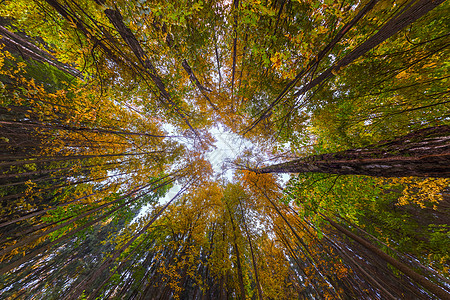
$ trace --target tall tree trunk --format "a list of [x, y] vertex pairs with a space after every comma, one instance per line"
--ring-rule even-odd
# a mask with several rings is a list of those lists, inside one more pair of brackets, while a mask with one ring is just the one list
[[444, 2], [444, 0], [436, 0], [434, 1], [424, 0], [412, 1], [405, 6], [399, 13], [387, 21], [380, 30], [357, 47], [343, 58], [300, 89], [293, 95], [298, 96], [310, 90], [321, 83], [323, 81], [333, 76], [333, 71], [338, 71], [342, 68], [348, 65], [395, 34], [420, 18]]
[[347, 150], [340, 152], [315, 155], [254, 170], [258, 173], [294, 173], [313, 172], [346, 175], [363, 175], [383, 177], [405, 177], [409, 176], [428, 177], [439, 177], [446, 178], [450, 177], [450, 126], [432, 127], [416, 131], [388, 142], [384, 141], [364, 148]]
[[252, 262], [254, 273], [255, 279], [255, 283], [257, 287], [259, 300], [263, 300], [263, 295], [258, 273], [256, 261], [254, 254], [253, 247], [251, 239], [248, 228], [247, 223], [240, 198], [238, 198], [239, 202], [239, 206], [241, 211], [243, 222], [244, 227], [247, 238], [249, 245]]
[[376, 255], [396, 268], [409, 277], [415, 282], [419, 284], [429, 291], [436, 295], [441, 299], [450, 299], [450, 294], [446, 291], [423, 276], [417, 273], [413, 270], [401, 262], [382, 251], [372, 244], [366, 240], [360, 237], [328, 218], [324, 217], [328, 222], [340, 232], [358, 243]]
[[67, 299], [78, 299], [88, 284], [92, 284], [95, 279], [101, 274], [101, 272], [110, 266], [126, 249], [130, 247], [135, 240], [147, 232], [149, 228], [161, 215], [170, 205], [171, 203], [183, 193], [192, 182], [188, 182], [175, 196], [162, 207], [142, 229], [129, 240], [119, 249], [114, 252], [110, 258], [106, 260], [103, 264], [81, 282], [67, 295]]
[[236, 255], [237, 263], [237, 269], [239, 282], [240, 290], [240, 299], [246, 299], [245, 292], [245, 287], [243, 277], [241, 260], [239, 248], [237, 244], [236, 229], [233, 218], [231, 214], [230, 208], [229, 208], [227, 204], [227, 207], [229, 214], [233, 232], [233, 244]]
[[[376, 33], [361, 44], [343, 58], [331, 66], [315, 78], [302, 86], [299, 90], [295, 92], [294, 97], [298, 97], [323, 83], [326, 80], [334, 76], [333, 74], [353, 62], [357, 59], [382, 43], [435, 8], [445, 0], [436, 0], [434, 1], [424, 0], [418, 1], [410, 1], [401, 11], [386, 22]], [[314, 62], [298, 74], [295, 79], [290, 82], [281, 93], [264, 111], [251, 125], [244, 133], [244, 135], [254, 128], [261, 121], [266, 118], [269, 113], [281, 100], [299, 81], [313, 66], [317, 66], [318, 61]], [[371, 1], [363, 8], [361, 12], [356, 15], [354, 19], [347, 24], [319, 54], [317, 58], [323, 57], [344, 35], [352, 27], [369, 11], [371, 10], [377, 1]]]
[[234, 14], [233, 20], [234, 18], [233, 31], [233, 46], [232, 61], [231, 92], [231, 96], [233, 99], [235, 72], [236, 67], [237, 47], [237, 34], [238, 20], [238, 16], [239, 0], [234, 0], [233, 3], [233, 9], [232, 13]]
[[79, 77], [77, 78], [83, 79], [83, 74], [75, 68], [69, 65], [60, 62], [53, 56], [46, 51], [33, 44], [17, 34], [10, 31], [4, 27], [0, 25], [0, 33], [2, 36], [0, 43], [4, 44], [7, 50], [11, 52], [18, 52], [24, 57], [30, 58], [30, 59], [51, 65], [68, 74], [74, 77]]
[[182, 110], [177, 103], [173, 101], [172, 97], [168, 91], [162, 79], [158, 74], [157, 70], [151, 62], [147, 54], [143, 49], [141, 45], [130, 29], [124, 24], [122, 15], [118, 10], [106, 9], [104, 12], [105, 14], [116, 29], [122, 38], [138, 59], [140, 64], [152, 80], [166, 101], [164, 104], [171, 106], [172, 108], [188, 126], [197, 137], [198, 135], [197, 131], [193, 128], [188, 119], [188, 117]]

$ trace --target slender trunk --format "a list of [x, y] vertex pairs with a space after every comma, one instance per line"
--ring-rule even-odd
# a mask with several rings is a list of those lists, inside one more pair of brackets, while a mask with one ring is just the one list
[[57, 129], [68, 131], [81, 132], [104, 133], [111, 134], [135, 136], [142, 136], [162, 138], [169, 137], [165, 135], [156, 135], [145, 133], [121, 131], [99, 128], [94, 128], [78, 127], [66, 125], [56, 124], [51, 125], [35, 123], [26, 122], [8, 121], [0, 121], [0, 124], [9, 125], [17, 125], [21, 127], [45, 128], [52, 130]]
[[207, 92], [211, 92], [212, 91], [208, 89], [203, 86], [198, 79], [192, 69], [187, 62], [185, 58], [184, 60], [183, 58], [182, 65], [189, 77], [192, 83], [198, 88], [200, 92], [204, 97], [213, 109], [217, 111], [218, 109], [213, 103], [207, 94]]
[[[129, 153], [107, 154], [79, 155], [57, 156], [53, 157], [49, 156], [26, 156], [16, 157], [14, 158], [26, 159], [28, 160], [21, 160], [2, 162], [0, 163], [0, 167], [13, 166], [18, 166], [28, 164], [44, 163], [60, 161], [75, 160], [79, 160], [92, 158], [109, 157], [129, 156], [138, 155], [146, 155], [159, 153], [163, 154], [166, 151], [150, 151], [148, 152]], [[13, 157], [10, 158], [13, 159]]]
[[99, 39], [91, 33], [95, 31], [93, 28], [87, 27], [88, 25], [75, 15], [76, 14], [71, 13], [71, 10], [66, 8], [56, 0], [44, 0], [52, 7], [63, 17], [69, 22], [73, 22], [76, 26], [77, 30], [79, 30], [93, 45], [94, 50], [97, 46], [101, 48], [104, 53], [118, 65], [124, 64], [124, 61], [117, 56], [111, 49], [106, 46], [103, 39]]
[[215, 55], [217, 66], [217, 70], [219, 79], [218, 86], [218, 90], [220, 93], [222, 78], [221, 71], [221, 67], [220, 62], [218, 49], [217, 44], [217, 38], [215, 30], [213, 33], [214, 37], [214, 39]]
[[[104, 187], [99, 189], [95, 192], [67, 202], [57, 204], [51, 207], [36, 211], [33, 211], [27, 214], [21, 216], [14, 219], [10, 219], [14, 216], [11, 215], [4, 217], [4, 221], [0, 223], [0, 228], [21, 221], [40, 215], [52, 210], [54, 210], [60, 207], [66, 206], [73, 203], [87, 198], [106, 190], [107, 188]], [[171, 176], [173, 176], [178, 172], [174, 172], [170, 174], [169, 174], [151, 182], [151, 184], [154, 184]]]
[[413, 270], [401, 262], [395, 259], [382, 251], [366, 240], [356, 235], [330, 219], [324, 216], [327, 221], [340, 232], [358, 243], [379, 257], [393, 266], [412, 279], [412, 280], [437, 296], [441, 299], [450, 299], [450, 293], [440, 287], [427, 279], [423, 276], [417, 273]]
[[167, 90], [165, 85], [161, 77], [157, 74], [157, 70], [150, 61], [148, 56], [141, 46], [139, 42], [132, 32], [123, 22], [123, 18], [121, 14], [118, 10], [106, 9], [104, 12], [105, 14], [116, 29], [122, 38], [130, 48], [133, 52], [139, 61], [139, 62], [154, 83], [166, 102], [165, 104], [170, 106], [182, 119], [189, 128], [197, 135], [197, 131], [193, 128], [188, 119], [186, 114], [180, 109], [179, 105], [174, 102], [171, 96]]
[[84, 213], [80, 214], [66, 222], [60, 224], [45, 231], [37, 233], [37, 234], [29, 236], [23, 240], [19, 241], [12, 245], [1, 250], [0, 255], [1, 256], [10, 252], [13, 250], [30, 243], [55, 231], [63, 228], [67, 226], [92, 214], [110, 206], [121, 201], [127, 197], [141, 190], [150, 185], [151, 184], [147, 184], [131, 191], [125, 195], [113, 201], [106, 203], [95, 208], [90, 209]]
[[346, 66], [354, 61], [398, 32], [404, 28], [417, 20], [445, 1], [443, 0], [437, 0], [433, 1], [425, 0], [421, 0], [414, 3], [415, 5], [407, 4], [405, 8], [395, 16], [388, 21], [384, 25], [377, 33], [372, 36], [346, 56], [307, 84], [293, 95], [298, 96], [310, 90], [325, 80], [333, 76], [333, 71], [337, 72], [340, 69]]
[[[299, 270], [302, 274], [300, 276], [303, 283], [304, 279], [308, 277], [306, 272], [304, 268], [301, 263], [302, 261], [298, 256], [297, 254], [291, 245], [287, 237], [285, 237], [280, 228], [276, 225], [275, 225], [278, 229], [279, 230], [279, 234], [278, 235], [281, 240], [281, 242], [286, 248], [287, 249], [290, 256], [295, 262]], [[308, 286], [305, 286], [305, 292], [307, 292], [306, 290], [309, 286], [314, 292], [318, 296], [322, 295], [317, 290], [315, 284], [311, 284]], [[322, 273], [321, 275], [319, 271], [318, 273], [323, 280], [323, 278]], [[313, 283], [314, 279], [315, 278], [311, 278], [310, 279]]]
[[293, 173], [314, 172], [344, 175], [364, 175], [382, 177], [403, 177], [407, 176], [430, 177], [439, 177], [446, 178], [450, 177], [450, 126], [439, 126], [420, 130], [401, 137], [388, 142], [383, 142], [363, 148], [350, 150], [334, 153], [315, 155], [279, 164], [261, 168], [254, 171], [258, 173]]
[[[303, 246], [301, 247], [297, 244], [304, 254], [307, 260], [316, 270], [327, 282], [333, 290], [336, 296], [338, 296], [336, 289], [331, 283], [333, 282], [327, 273], [327, 271], [323, 269], [321, 265], [316, 263], [308, 245], [306, 245], [302, 238], [298, 235], [297, 231], [293, 228], [292, 224], [287, 220], [285, 215], [281, 211], [279, 208], [263, 189], [256, 185], [254, 186], [259, 189], [263, 195], [271, 204], [279, 216], [283, 219], [284, 223], [288, 226], [293, 235], [295, 236], [297, 241]], [[321, 272], [318, 268], [318, 265], [322, 270], [323, 276]], [[275, 222], [273, 223], [277, 226]]]
[[[165, 185], [169, 184], [174, 181], [173, 180], [166, 182], [161, 184], [149, 191], [130, 200], [107, 212], [103, 214], [91, 221], [69, 232], [63, 236], [35, 250], [19, 259], [7, 265], [0, 269], [0, 275], [1, 275], [15, 268], [28, 261], [33, 257], [40, 255], [48, 249], [66, 240], [70, 237], [104, 219], [120, 209], [134, 202], [149, 193], [149, 192], [157, 190]], [[126, 195], [133, 194], [134, 190]], [[116, 200], [111, 203], [118, 202]]]
[[255, 281], [257, 288], [258, 292], [259, 300], [263, 300], [263, 295], [260, 282], [259, 281], [257, 266], [254, 254], [253, 247], [247, 224], [242, 206], [242, 204], [240, 198], [238, 198], [239, 202], [239, 204], [243, 220], [243, 223], [247, 238], [249, 245], [253, 268], [254, 269]]
[[236, 241], [236, 229], [233, 218], [230, 211], [229, 207], [227, 206], [230, 218], [233, 231], [233, 239], [234, 243], [233, 244], [236, 255], [237, 261], [237, 267], [239, 283], [241, 296], [239, 297], [244, 300], [245, 300], [245, 290], [243, 278], [242, 267], [240, 255], [239, 248]]
[[87, 228], [104, 219], [116, 211], [125, 206], [129, 204], [135, 200], [140, 197], [136, 197], [138, 198], [133, 199], [104, 214], [90, 222], [87, 223], [82, 226], [76, 228], [60, 238], [41, 247], [37, 249], [15, 261], [7, 265], [0, 269], [0, 275], [4, 274], [14, 269], [27, 262], [31, 259], [35, 257], [43, 254], [46, 250], [51, 248], [56, 245], [66, 240], [77, 233]]
[[[214, 110], [217, 110], [217, 108], [211, 101], [211, 100], [206, 93], [212, 91], [207, 88], [203, 86], [193, 71], [186, 59], [183, 59], [181, 64], [188, 75], [192, 83], [198, 88], [200, 92], [205, 98]], [[174, 47], [174, 41], [171, 34], [167, 32], [164, 22], [162, 26], [157, 25], [157, 23], [153, 22], [153, 26], [155, 30], [160, 31], [165, 35], [166, 35], [166, 43], [169, 48], [174, 48], [177, 52], [179, 48], [175, 45]]]
[[238, 14], [239, 0], [234, 0], [233, 5], [233, 10], [232, 12], [234, 15], [233, 43], [232, 62], [232, 68], [231, 89], [231, 94], [233, 98], [234, 93], [234, 89], [235, 69], [236, 65], [237, 49], [237, 34], [238, 18]]
[[[69, 167], [63, 168], [50, 169], [46, 169], [27, 172], [19, 173], [12, 173], [2, 174], [0, 175], [0, 179], [18, 178], [23, 177], [40, 176], [49, 173], [54, 173], [62, 171], [73, 171], [73, 166]], [[99, 167], [115, 165], [122, 165], [131, 161], [131, 159], [129, 159], [124, 161], [118, 162], [110, 162], [102, 164], [98, 164], [83, 166], [79, 168], [80, 172], [87, 170], [94, 167]], [[70, 172], [66, 172], [66, 176], [71, 176]], [[108, 167], [108, 169], [114, 169], [114, 167]]]
[[5, 44], [7, 50], [14, 52], [19, 52], [21, 55], [43, 63], [47, 63], [72, 76], [77, 78], [83, 79], [81, 72], [71, 66], [57, 61], [55, 57], [25, 39], [14, 33], [2, 26], [0, 26], [0, 33], [2, 36], [1, 42]]
[[[99, 284], [95, 290], [91, 293], [87, 299], [88, 300], [94, 299], [95, 297], [102, 289], [108, 282], [111, 277], [115, 274], [119, 272], [123, 268], [125, 263], [129, 261], [131, 257], [140, 246], [146, 241], [147, 241], [148, 236], [147, 238], [143, 239], [139, 243], [127, 256], [113, 271], [109, 272], [108, 276]], [[120, 281], [123, 282], [125, 281]]]
[[252, 125], [246, 130], [244, 134], [245, 134], [251, 130], [261, 121], [266, 118], [269, 113], [282, 99], [310, 70], [315, 70], [320, 62], [325, 56], [344, 36], [349, 30], [353, 27], [373, 8], [375, 4], [378, 0], [373, 0], [368, 3], [365, 6], [350, 22], [346, 23], [342, 29], [338, 32], [331, 42], [326, 45], [318, 54], [312, 61], [310, 61], [306, 68], [302, 69], [296, 76], [293, 80], [289, 82], [283, 90], [277, 97], [264, 111]]
[[[335, 249], [341, 258], [342, 258], [351, 266], [353, 271], [357, 270], [361, 272], [366, 278], [370, 282], [375, 285], [378, 289], [386, 294], [387, 298], [392, 299], [398, 299], [392, 295], [389, 291], [387, 291], [385, 287], [372, 276], [356, 261], [349, 255], [347, 253], [345, 249], [341, 248], [341, 246], [336, 243], [323, 232], [323, 236], [330, 246]], [[312, 237], [317, 239], [310, 230], [306, 226], [302, 224], [306, 232]], [[312, 224], [305, 220], [309, 227], [318, 230]], [[298, 216], [297, 212], [290, 207], [289, 207], [294, 214], [294, 216]], [[320, 240], [317, 241], [321, 244], [323, 243]], [[300, 224], [300, 220], [299, 221]]]
[[[417, 267], [421, 268], [423, 273], [428, 273], [435, 277], [439, 278], [440, 281], [445, 282], [450, 286], [450, 280], [444, 277], [435, 270], [429, 266], [424, 265], [416, 258], [411, 256], [407, 257], [403, 254], [399, 252], [395, 249], [389, 246], [385, 243], [373, 235], [363, 229], [349, 220], [341, 216], [335, 215], [339, 218], [343, 220], [352, 227], [356, 229], [360, 232], [367, 236], [391, 251], [401, 258], [404, 261], [406, 261], [411, 264], [415, 264]], [[295, 212], [296, 211], [291, 208]], [[444, 224], [450, 223], [448, 222]], [[436, 213], [436, 211], [433, 212]]]
[[165, 206], [161, 208], [159, 212], [136, 234], [124, 245], [120, 249], [116, 250], [112, 256], [107, 260], [97, 269], [86, 278], [78, 285], [71, 292], [67, 297], [67, 299], [77, 299], [82, 293], [87, 285], [93, 281], [99, 275], [116, 259], [139, 237], [145, 233], [148, 229], [161, 215], [167, 208], [178, 196], [182, 194], [190, 183], [188, 182]]
[[[22, 196], [32, 196], [36, 194], [41, 194], [42, 196], [43, 192], [45, 192], [59, 189], [67, 187], [72, 187], [80, 184], [94, 182], [100, 180], [106, 180], [106, 179], [129, 174], [136, 173], [134, 172], [130, 172], [128, 173], [124, 173], [107, 176], [98, 178], [89, 179], [81, 181], [73, 182], [68, 182], [61, 184], [55, 185], [51, 185], [50, 187], [34, 190], [30, 193], [28, 194], [25, 190], [25, 192], [9, 195], [0, 198], [0, 200], [4, 201], [6, 200], [18, 198]], [[61, 182], [60, 180], [59, 182], [55, 182], [57, 183]]]

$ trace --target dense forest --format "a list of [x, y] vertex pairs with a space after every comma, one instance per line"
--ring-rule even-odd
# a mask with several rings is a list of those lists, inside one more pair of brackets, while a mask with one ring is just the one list
[[2, 0], [0, 10], [0, 299], [450, 299], [450, 1], [436, 0], [58, 0]]

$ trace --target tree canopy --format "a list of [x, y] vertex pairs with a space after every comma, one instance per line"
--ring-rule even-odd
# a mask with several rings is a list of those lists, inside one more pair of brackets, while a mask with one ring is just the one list
[[0, 296], [7, 299], [450, 299], [450, 117], [449, 90], [450, 2], [442, 0], [341, 0], [235, 0], [231, 1], [180, 0], [168, 1], [149, 0], [5, 0], [0, 2]]

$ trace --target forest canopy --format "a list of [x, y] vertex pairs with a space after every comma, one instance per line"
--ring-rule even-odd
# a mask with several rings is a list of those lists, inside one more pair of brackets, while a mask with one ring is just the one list
[[315, 0], [170, 0], [5, 0], [0, 3], [0, 299], [450, 299], [450, 79], [450, 2], [442, 0]]

